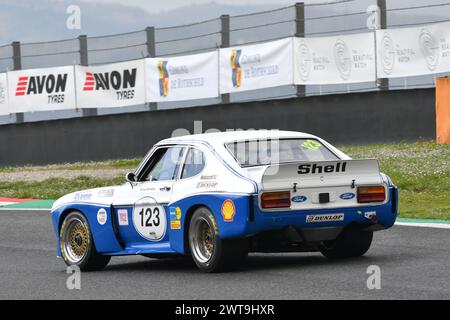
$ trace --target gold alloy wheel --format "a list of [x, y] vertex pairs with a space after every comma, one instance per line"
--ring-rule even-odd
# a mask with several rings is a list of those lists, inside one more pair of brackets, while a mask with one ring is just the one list
[[90, 239], [89, 238], [89, 232], [87, 227], [83, 221], [75, 217], [69, 221], [68, 220], [68, 225], [64, 232], [63, 242], [63, 249], [65, 253], [66, 258], [72, 263], [77, 263], [83, 259], [88, 251]]

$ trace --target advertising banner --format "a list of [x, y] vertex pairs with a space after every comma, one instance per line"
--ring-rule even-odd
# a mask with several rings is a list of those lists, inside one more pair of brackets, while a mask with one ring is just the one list
[[293, 84], [293, 74], [292, 70], [293, 62], [292, 37], [260, 44], [239, 46], [220, 49], [220, 93], [228, 93], [274, 87]]
[[377, 51], [377, 74], [379, 78], [389, 78], [415, 76], [438, 73], [450, 72], [450, 22], [445, 22], [410, 28], [379, 30], [376, 31]]
[[145, 78], [144, 59], [99, 66], [75, 66], [76, 81], [77, 105], [78, 108], [90, 108], [119, 107], [143, 104], [145, 103]]
[[26, 112], [50, 110], [75, 109], [76, 105], [75, 100], [75, 88], [73, 66], [62, 67], [39, 69], [21, 70], [8, 72], [8, 83], [9, 109], [10, 113]]
[[295, 72], [295, 84], [302, 85], [308, 85], [342, 84], [349, 83], [376, 81], [375, 44], [374, 34], [372, 33], [365, 33], [339, 36], [308, 38], [294, 38]]
[[8, 103], [7, 86], [7, 77], [6, 73], [0, 73], [0, 115], [8, 115], [9, 113]]
[[172, 57], [151, 58], [145, 59], [146, 89], [147, 94], [146, 97], [147, 102], [175, 101], [218, 97], [218, 53], [216, 51], [206, 53], [191, 55]]

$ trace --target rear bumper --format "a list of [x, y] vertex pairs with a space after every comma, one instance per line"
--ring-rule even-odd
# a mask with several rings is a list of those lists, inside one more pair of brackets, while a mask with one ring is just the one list
[[[365, 206], [346, 208], [307, 210], [283, 212], [262, 212], [259, 208], [257, 202], [257, 196], [250, 200], [254, 202], [250, 212], [247, 232], [247, 236], [253, 235], [265, 231], [281, 229], [288, 227], [292, 227], [300, 229], [319, 228], [328, 228], [332, 227], [339, 228], [352, 224], [357, 224], [366, 227], [370, 230], [375, 231], [390, 228], [395, 222], [397, 216], [398, 206], [398, 190], [395, 186], [389, 187], [389, 201], [383, 205], [375, 206]], [[341, 221], [328, 221], [314, 222], [308, 221], [307, 217], [317, 215], [341, 215]]]

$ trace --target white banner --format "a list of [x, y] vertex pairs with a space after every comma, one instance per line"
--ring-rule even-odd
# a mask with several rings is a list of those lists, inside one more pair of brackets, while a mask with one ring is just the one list
[[178, 101], [183, 100], [211, 98], [218, 97], [218, 53], [216, 51], [206, 53], [174, 57], [149, 58], [145, 60], [147, 102]]
[[376, 30], [377, 48], [377, 73], [379, 78], [386, 78], [415, 76], [446, 72], [450, 72], [450, 22], [432, 24], [420, 27], [398, 29]]
[[7, 86], [7, 74], [5, 73], [0, 73], [0, 115], [8, 115], [9, 113], [8, 103]]
[[365, 33], [340, 36], [309, 38], [295, 38], [294, 43], [295, 65], [295, 84], [307, 84], [316, 85], [353, 83], [374, 81], [376, 80], [375, 57], [375, 45], [374, 32], [369, 33]]
[[145, 90], [144, 59], [99, 66], [75, 66], [76, 82], [77, 104], [78, 108], [88, 108], [119, 107], [143, 104], [145, 103]]
[[292, 37], [255, 45], [246, 45], [220, 49], [220, 93], [227, 93], [259, 89], [293, 84], [293, 74], [292, 70], [293, 62]]
[[73, 66], [62, 67], [24, 70], [8, 72], [8, 81], [9, 111], [12, 113], [49, 110], [75, 109], [75, 88]]

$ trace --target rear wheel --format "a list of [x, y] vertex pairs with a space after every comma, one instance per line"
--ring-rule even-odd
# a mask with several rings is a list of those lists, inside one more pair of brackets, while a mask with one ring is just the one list
[[325, 241], [321, 244], [320, 249], [321, 253], [326, 257], [332, 259], [340, 259], [345, 258], [358, 257], [363, 255], [367, 252], [371, 245], [373, 236], [373, 232], [369, 231], [365, 231], [360, 228], [356, 226], [350, 226], [345, 229], [341, 233], [336, 240], [329, 241]]
[[64, 220], [60, 230], [60, 247], [63, 260], [68, 266], [77, 265], [82, 271], [90, 271], [103, 269], [108, 263], [111, 257], [99, 254], [96, 250], [94, 244], [87, 219], [79, 212], [75, 211], [68, 214]]
[[192, 258], [199, 269], [205, 272], [217, 272], [231, 270], [240, 266], [244, 261], [248, 254], [248, 247], [246, 239], [228, 239], [224, 240], [220, 238], [214, 216], [207, 208], [202, 207], [197, 209], [194, 213], [189, 225], [189, 245]]

